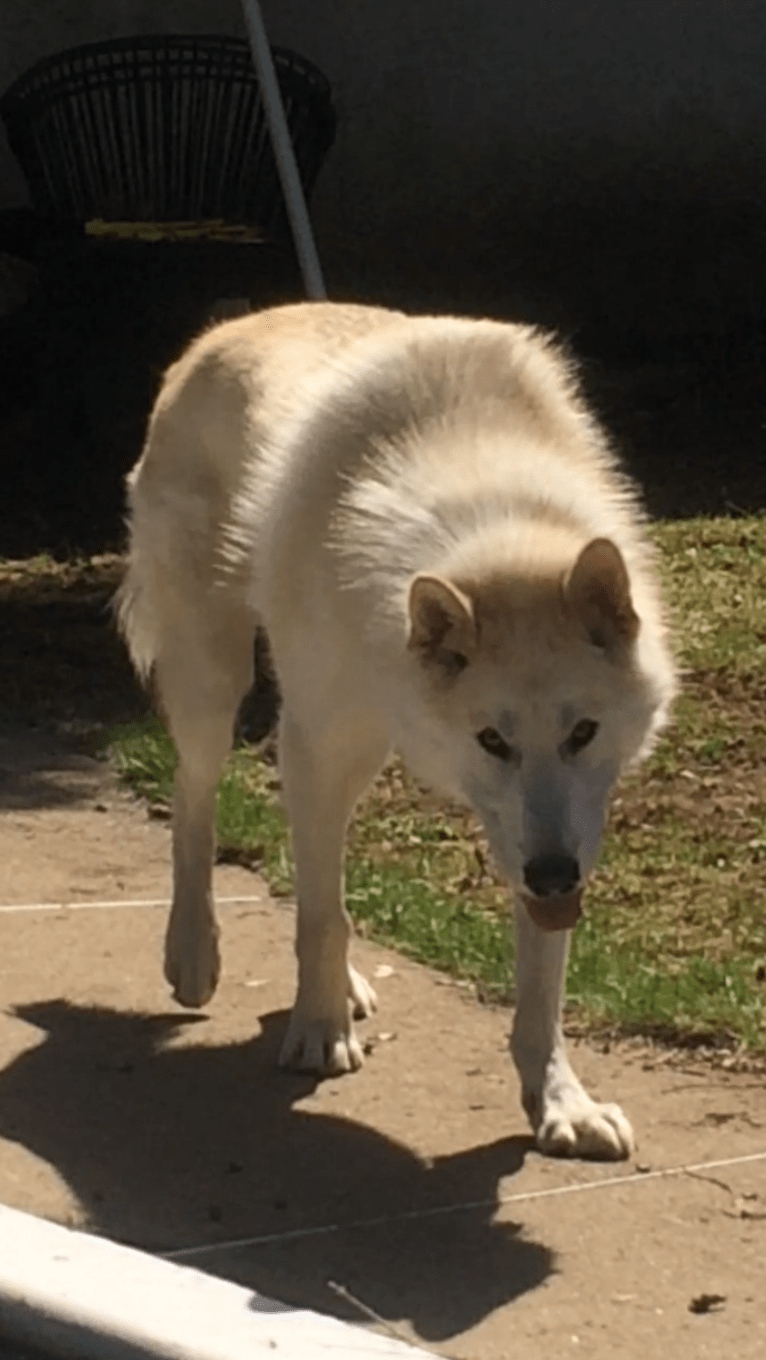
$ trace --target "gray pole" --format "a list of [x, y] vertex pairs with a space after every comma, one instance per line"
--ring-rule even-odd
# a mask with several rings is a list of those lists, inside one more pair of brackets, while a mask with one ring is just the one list
[[268, 39], [258, 0], [241, 0], [253, 58], [260, 85], [264, 108], [299, 263], [307, 296], [313, 300], [326, 300], [327, 294], [304, 194], [297, 167]]

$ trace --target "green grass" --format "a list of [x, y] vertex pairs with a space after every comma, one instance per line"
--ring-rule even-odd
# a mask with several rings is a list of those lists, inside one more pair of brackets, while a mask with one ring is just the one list
[[[685, 680], [673, 727], [644, 767], [624, 781], [617, 793], [599, 867], [589, 889], [587, 914], [574, 933], [568, 983], [569, 1019], [579, 1027], [652, 1035], [673, 1042], [736, 1045], [754, 1054], [766, 1054], [766, 517], [672, 522], [655, 530]], [[477, 984], [480, 994], [502, 997], [508, 993], [513, 948], [506, 922], [507, 896], [491, 865], [481, 830], [463, 810], [441, 807], [394, 762], [359, 809], [348, 843], [347, 903], [360, 932], [395, 946], [402, 952]], [[292, 882], [288, 841], [273, 763], [244, 747], [230, 757], [218, 793], [217, 820], [221, 855], [260, 866], [275, 892], [288, 893]], [[114, 732], [111, 752], [124, 780], [159, 809], [169, 806], [174, 758], [172, 746], [155, 719]]]

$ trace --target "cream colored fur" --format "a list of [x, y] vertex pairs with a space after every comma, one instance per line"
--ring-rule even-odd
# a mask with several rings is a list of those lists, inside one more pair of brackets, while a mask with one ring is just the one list
[[259, 622], [268, 632], [283, 703], [279, 739], [284, 796], [291, 825], [298, 884], [298, 995], [283, 1049], [283, 1062], [329, 1074], [355, 1068], [363, 1061], [351, 1014], [368, 1015], [376, 1004], [370, 987], [348, 964], [349, 923], [342, 904], [342, 843], [353, 807], [392, 749], [400, 751], [417, 775], [474, 805], [517, 900], [517, 1004], [512, 1043], [526, 1108], [543, 1150], [615, 1158], [633, 1146], [630, 1126], [618, 1107], [591, 1102], [569, 1067], [560, 1025], [568, 930], [552, 928], [570, 915], [596, 856], [608, 795], [619, 771], [645, 751], [665, 717], [675, 683], [651, 561], [635, 499], [553, 344], [525, 327], [450, 318], [413, 318], [375, 308], [304, 303], [222, 323], [199, 338], [168, 374], [152, 415], [144, 453], [129, 479], [130, 551], [119, 603], [120, 623], [139, 674], [153, 681], [179, 753], [173, 829], [174, 893], [166, 944], [166, 974], [182, 1004], [201, 1007], [213, 995], [220, 966], [211, 885], [214, 792], [240, 703], [252, 682], [253, 637]]

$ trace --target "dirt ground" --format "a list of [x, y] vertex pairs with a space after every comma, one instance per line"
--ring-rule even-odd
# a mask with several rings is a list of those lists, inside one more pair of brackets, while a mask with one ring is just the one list
[[321, 1083], [274, 1071], [293, 987], [292, 909], [272, 901], [260, 879], [235, 865], [217, 869], [222, 918], [225, 973], [219, 992], [203, 1017], [183, 1012], [171, 1003], [160, 968], [169, 851], [168, 830], [115, 788], [106, 768], [38, 732], [8, 729], [0, 736], [0, 1200], [186, 1261], [282, 1299], [363, 1321], [348, 1293], [405, 1336], [440, 1354], [474, 1360], [578, 1354], [597, 1360], [766, 1355], [766, 1082], [761, 1075], [715, 1070], [644, 1045], [575, 1045], [577, 1069], [597, 1094], [620, 1100], [634, 1119], [641, 1143], [635, 1162], [619, 1167], [548, 1161], [534, 1151], [520, 1107], [516, 1078], [505, 1049], [509, 1013], [479, 1005], [464, 988], [360, 940], [354, 956], [379, 989], [380, 1013], [364, 1027], [369, 1055], [361, 1074]]

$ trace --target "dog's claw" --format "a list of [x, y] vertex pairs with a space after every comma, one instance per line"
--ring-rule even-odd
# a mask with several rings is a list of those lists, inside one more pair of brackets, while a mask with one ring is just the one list
[[349, 964], [348, 968], [349, 982], [348, 990], [353, 1009], [353, 1018], [357, 1020], [368, 1019], [377, 1011], [377, 999], [375, 991], [362, 974], [361, 974]]
[[331, 1020], [303, 1021], [299, 1015], [293, 1014], [280, 1054], [279, 1063], [281, 1067], [314, 1072], [323, 1076], [336, 1076], [357, 1070], [363, 1065], [363, 1053], [350, 1022], [345, 1027]]
[[347, 996], [340, 1011], [334, 1006], [328, 1006], [329, 1014], [316, 1016], [316, 997], [310, 1013], [299, 1000], [292, 1014], [279, 1059], [280, 1066], [305, 1071], [312, 1071], [324, 1076], [335, 1076], [358, 1070], [363, 1064], [362, 1048], [355, 1035], [352, 1020], [369, 1018], [377, 1008], [377, 999], [373, 988], [357, 970], [348, 964], [347, 981]]
[[536, 1132], [536, 1141], [541, 1151], [549, 1155], [564, 1157], [578, 1157], [602, 1160], [621, 1160], [629, 1157], [634, 1151], [634, 1138], [631, 1126], [619, 1107], [614, 1104], [597, 1104], [583, 1094], [572, 1109], [566, 1101], [550, 1103], [545, 1110], [543, 1119]]

